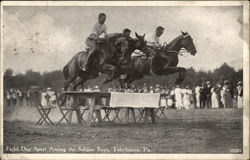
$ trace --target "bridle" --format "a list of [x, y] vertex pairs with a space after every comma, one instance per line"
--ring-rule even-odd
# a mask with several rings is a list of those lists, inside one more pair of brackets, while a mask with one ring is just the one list
[[[173, 50], [167, 50], [168, 54], [172, 54], [179, 55], [185, 57], [187, 57], [190, 52], [190, 51], [184, 48], [180, 48], [182, 49], [178, 52]], [[186, 39], [185, 38], [190, 36], [191, 35], [187, 34], [183, 36], [182, 39]], [[168, 43], [164, 42], [163, 46], [166, 46], [167, 44]], [[187, 54], [182, 54], [185, 53]]]

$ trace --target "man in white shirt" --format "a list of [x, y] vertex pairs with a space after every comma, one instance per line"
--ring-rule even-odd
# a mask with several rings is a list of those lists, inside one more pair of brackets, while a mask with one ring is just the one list
[[[157, 64], [155, 56], [157, 52], [155, 51], [160, 50], [164, 49], [163, 48], [163, 45], [160, 38], [164, 31], [164, 28], [162, 26], [158, 26], [155, 31], [155, 33], [152, 33], [146, 34], [145, 39], [147, 43], [149, 53], [149, 57], [152, 57], [151, 64], [151, 74], [154, 73], [155, 73], [154, 68], [155, 64]], [[164, 59], [168, 59], [168, 57], [164, 54], [163, 54], [160, 53], [156, 55], [159, 56]]]
[[100, 13], [98, 17], [98, 21], [94, 26], [92, 30], [92, 32], [87, 38], [85, 42], [89, 50], [88, 51], [88, 55], [86, 59], [85, 63], [82, 67], [82, 70], [88, 72], [89, 60], [92, 55], [97, 51], [97, 46], [96, 41], [100, 38], [102, 38], [107, 35], [107, 26], [104, 24], [106, 20], [106, 15], [104, 13]]
[[152, 33], [146, 34], [145, 39], [147, 43], [147, 44], [149, 47], [150, 54], [155, 55], [156, 53], [155, 49], [161, 49], [162, 47], [162, 43], [160, 37], [163, 33], [164, 32], [164, 28], [162, 26], [158, 26], [155, 31], [156, 32]]

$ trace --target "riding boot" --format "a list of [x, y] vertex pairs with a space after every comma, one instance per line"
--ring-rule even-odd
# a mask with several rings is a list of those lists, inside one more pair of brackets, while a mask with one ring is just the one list
[[96, 50], [96, 48], [91, 48], [93, 49], [90, 49], [87, 57], [85, 63], [81, 66], [83, 67], [81, 67], [84, 72], [88, 72], [89, 68], [89, 65], [91, 57], [94, 53]]

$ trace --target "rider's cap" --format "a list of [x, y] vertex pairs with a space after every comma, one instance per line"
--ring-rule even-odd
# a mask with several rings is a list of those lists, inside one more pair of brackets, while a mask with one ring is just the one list
[[237, 84], [239, 85], [243, 83], [241, 82], [240, 80]]

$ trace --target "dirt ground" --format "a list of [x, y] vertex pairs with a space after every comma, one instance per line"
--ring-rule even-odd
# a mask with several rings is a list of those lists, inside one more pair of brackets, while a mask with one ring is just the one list
[[[55, 126], [34, 126], [39, 117], [36, 110], [29, 108], [25, 111], [21, 108], [5, 111], [4, 132], [4, 153], [66, 153], [91, 153], [95, 152], [102, 153], [241, 153], [243, 140], [242, 135], [243, 124], [242, 123], [242, 109], [230, 108], [232, 109], [198, 109], [182, 110], [168, 109], [165, 111], [167, 119], [158, 120], [156, 124], [148, 123], [116, 123], [105, 125], [101, 127], [94, 126], [89, 128], [84, 125], [78, 125], [75, 123], [70, 126], [63, 124]], [[56, 114], [52, 113], [54, 119]], [[61, 116], [57, 114], [58, 118]]]

